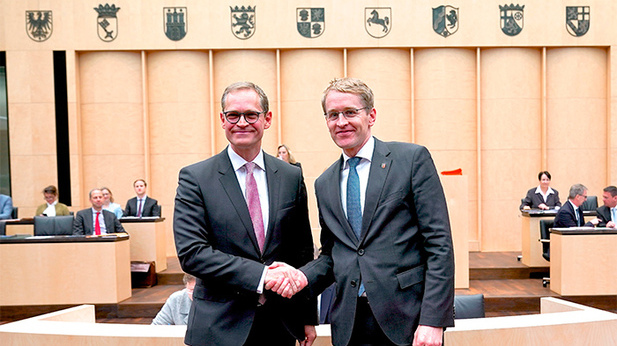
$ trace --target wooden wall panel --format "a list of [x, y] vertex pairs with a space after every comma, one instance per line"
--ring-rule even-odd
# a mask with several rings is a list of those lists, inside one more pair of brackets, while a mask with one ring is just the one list
[[50, 184], [57, 184], [56, 144], [54, 100], [53, 57], [51, 51], [10, 51], [6, 53], [7, 71], [7, 82], [8, 114], [10, 114], [9, 129], [10, 156], [12, 188], [13, 205], [20, 207], [19, 212], [21, 216], [33, 216], [37, 205], [43, 203], [41, 189]]
[[116, 192], [115, 197], [121, 204], [130, 196], [131, 184], [136, 178], [145, 176], [144, 153], [144, 139], [141, 58], [139, 53], [127, 52], [93, 52], [80, 54], [80, 119], [81, 145], [83, 165], [83, 190], [84, 200], [82, 208], [88, 206], [87, 192], [94, 187], [107, 186]]
[[[491, 251], [517, 250], [521, 247], [520, 221], [517, 210], [520, 204], [520, 200], [528, 189], [537, 184], [537, 173], [540, 169], [541, 141], [540, 129], [542, 110], [542, 51], [537, 49], [510, 48], [482, 49], [480, 60], [481, 64], [481, 141], [482, 227], [482, 250]], [[497, 225], [510, 225], [503, 228]]]
[[147, 58], [148, 72], [148, 100], [151, 160], [151, 176], [149, 184], [149, 195], [159, 200], [164, 217], [168, 220], [165, 224], [167, 253], [171, 255], [175, 253], [172, 224], [175, 192], [178, 182], [178, 173], [181, 168], [192, 163], [208, 158], [212, 152], [211, 141], [212, 132], [210, 110], [210, 80], [208, 52], [198, 51], [164, 51], [150, 53]]
[[438, 171], [450, 170], [461, 168], [468, 179], [469, 228], [469, 239], [478, 240], [476, 211], [477, 207], [477, 173], [476, 162], [477, 158], [476, 131], [477, 126], [476, 103], [476, 50], [445, 48], [440, 49], [422, 49], [414, 51], [414, 70], [415, 142], [428, 147], [433, 157]]
[[290, 50], [281, 52], [281, 86], [281, 121], [282, 142], [290, 146], [296, 159], [301, 163], [309, 197], [309, 207], [315, 245], [318, 244], [319, 230], [318, 216], [314, 191], [314, 183], [316, 178], [340, 156], [341, 151], [333, 142], [329, 134], [320, 101], [323, 91], [329, 84], [330, 80], [344, 75], [343, 50], [314, 50]]
[[602, 190], [606, 185], [607, 163], [606, 157], [607, 139], [606, 127], [607, 123], [607, 50], [600, 48], [556, 48], [547, 50], [547, 92], [548, 160], [549, 168], [560, 173], [558, 177], [554, 175], [555, 185], [565, 201], [570, 185], [582, 182], [589, 190], [589, 195], [601, 196]]

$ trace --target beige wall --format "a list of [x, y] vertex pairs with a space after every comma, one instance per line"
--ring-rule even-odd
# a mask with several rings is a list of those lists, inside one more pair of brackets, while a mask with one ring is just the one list
[[[369, 36], [365, 27], [365, 7], [378, 7], [372, 2], [347, 0], [315, 2], [258, 0], [242, 4], [231, 1], [117, 1], [117, 39], [107, 43], [97, 37], [97, 4], [74, 0], [22, 1], [0, 0], [0, 50], [7, 51], [7, 65], [13, 199], [22, 216], [31, 216], [41, 200], [41, 188], [57, 183], [52, 50], [67, 50], [71, 173], [73, 210], [87, 206], [87, 193], [92, 187], [107, 185], [121, 205], [133, 195], [132, 183], [137, 177], [149, 180], [149, 194], [161, 202], [167, 222], [168, 254], [173, 254], [171, 222], [178, 168], [220, 152], [227, 143], [220, 125], [220, 96], [225, 86], [237, 80], [252, 80], [268, 93], [274, 121], [264, 138], [263, 148], [273, 155], [279, 143], [288, 144], [303, 167], [309, 193], [311, 220], [316, 240], [319, 230], [312, 183], [341, 153], [330, 139], [322, 115], [320, 96], [330, 79], [346, 75], [361, 78], [376, 92], [377, 121], [373, 133], [381, 139], [415, 142], [429, 147], [439, 171], [462, 168], [468, 180], [470, 250], [520, 251], [520, 221], [517, 208], [527, 189], [537, 184], [536, 172], [547, 169], [553, 174], [553, 185], [565, 199], [569, 185], [580, 182], [590, 187], [589, 195], [600, 195], [602, 186], [615, 183], [617, 146], [612, 139], [617, 129], [615, 83], [615, 35], [617, 24], [612, 18], [616, 3], [599, 0], [585, 2], [591, 9], [591, 25], [588, 34], [575, 38], [565, 31], [565, 7], [572, 4], [559, 0], [533, 1], [525, 4], [523, 32], [516, 36], [504, 36], [499, 27], [499, 0], [454, 3], [459, 9], [459, 31], [444, 38], [432, 30], [432, 9], [443, 2], [396, 0], [378, 6], [392, 8], [390, 33], [379, 39]], [[317, 38], [303, 38], [296, 30], [297, 7], [325, 7], [325, 31]], [[27, 38], [23, 13], [30, 10], [53, 10], [52, 37], [40, 43]], [[256, 5], [256, 30], [250, 39], [240, 40], [232, 34], [229, 6]], [[180, 41], [171, 41], [164, 35], [163, 6], [188, 7], [188, 35]]]

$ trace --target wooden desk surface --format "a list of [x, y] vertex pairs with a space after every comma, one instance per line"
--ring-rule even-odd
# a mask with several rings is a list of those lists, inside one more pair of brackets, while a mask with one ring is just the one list
[[94, 304], [107, 304], [116, 303], [131, 297], [130, 248], [129, 237], [82, 237], [77, 241], [71, 237], [6, 237], [0, 241], [0, 305], [56, 305], [89, 303]]

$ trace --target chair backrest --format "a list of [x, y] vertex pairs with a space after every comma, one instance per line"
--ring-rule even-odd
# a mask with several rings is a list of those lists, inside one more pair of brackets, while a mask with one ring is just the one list
[[13, 219], [17, 219], [18, 217], [18, 207], [14, 206], [13, 205], [13, 209], [11, 214], [11, 218]]
[[[543, 240], [550, 240], [550, 230], [553, 226], [554, 220], [540, 220], [540, 238]], [[542, 256], [548, 261], [550, 261], [550, 243], [548, 242], [542, 242], [542, 250], [543, 248]]]
[[52, 217], [38, 216], [34, 216], [34, 236], [53, 235], [71, 235], [72, 233], [73, 216], [60, 216]]
[[485, 316], [484, 298], [483, 294], [478, 294], [474, 295], [456, 295], [454, 299], [454, 315], [455, 319], [482, 318], [486, 317]]
[[597, 196], [588, 196], [586, 200], [580, 206], [582, 211], [595, 211], [598, 207], [598, 205]]

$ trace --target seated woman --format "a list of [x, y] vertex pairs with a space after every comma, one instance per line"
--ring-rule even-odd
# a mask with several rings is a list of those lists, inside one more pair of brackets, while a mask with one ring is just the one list
[[538, 178], [540, 182], [540, 185], [529, 190], [520, 207], [521, 210], [538, 209], [545, 210], [552, 209], [556, 207], [561, 207], [561, 203], [559, 199], [558, 191], [551, 188], [550, 186], [551, 176], [548, 171], [543, 171], [538, 174]]
[[38, 206], [34, 216], [65, 216], [70, 215], [68, 208], [66, 205], [57, 201], [58, 197], [58, 191], [56, 187], [51, 185], [43, 189], [44, 199], [47, 203]]
[[103, 187], [100, 189], [103, 195], [104, 200], [102, 208], [109, 211], [113, 212], [119, 220], [123, 215], [123, 211], [120, 205], [116, 203], [114, 203], [113, 195], [109, 188]]

